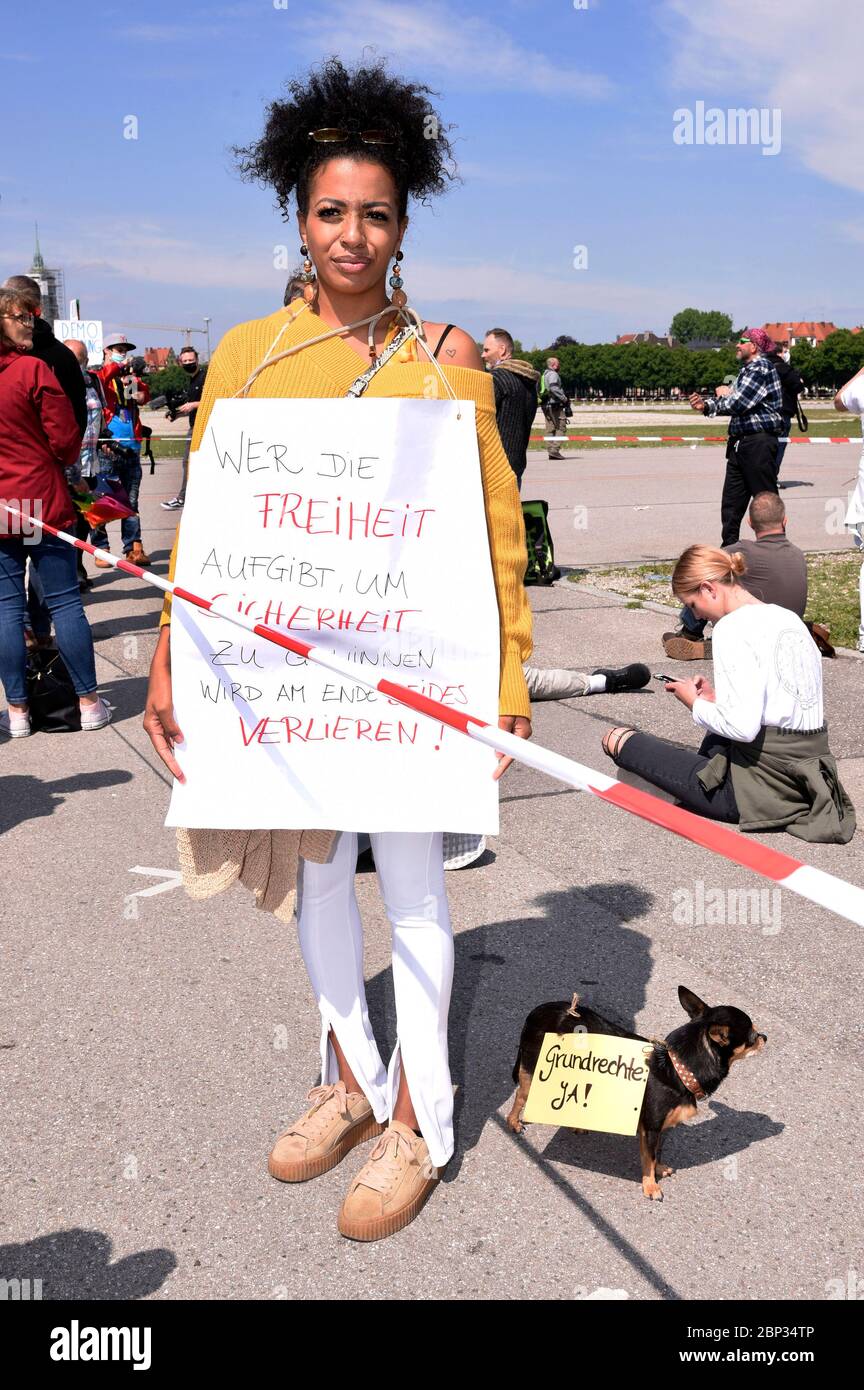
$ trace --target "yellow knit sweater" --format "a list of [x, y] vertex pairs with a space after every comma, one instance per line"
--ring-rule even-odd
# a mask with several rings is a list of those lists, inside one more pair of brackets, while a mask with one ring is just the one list
[[[498, 435], [492, 381], [486, 373], [458, 366], [441, 367], [457, 398], [475, 401], [478, 443], [489, 544], [500, 618], [501, 667], [499, 713], [530, 717], [530, 703], [521, 666], [531, 653], [531, 612], [523, 585], [526, 562], [526, 543], [518, 489]], [[349, 385], [370, 365], [343, 338], [335, 337], [280, 360], [259, 374], [248, 393], [250, 397], [326, 398], [344, 396]], [[198, 449], [214, 401], [236, 394], [265, 355], [290, 311], [283, 309], [268, 317], [237, 325], [222, 338], [210, 364], [192, 438], [192, 450]], [[430, 361], [401, 361], [401, 352], [389, 360], [372, 379], [364, 395], [375, 398], [421, 398], [428, 396], [430, 380], [445, 388]], [[281, 334], [275, 353], [328, 331], [325, 322], [307, 309]], [[170, 622], [170, 596], [166, 596], [161, 623]], [[168, 576], [174, 577], [177, 547], [175, 539]]]

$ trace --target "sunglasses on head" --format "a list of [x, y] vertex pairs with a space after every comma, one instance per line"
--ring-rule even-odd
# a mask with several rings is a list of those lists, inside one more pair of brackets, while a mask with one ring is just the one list
[[373, 129], [359, 131], [344, 127], [330, 127], [314, 130], [309, 132], [310, 137], [317, 143], [337, 143], [346, 141], [352, 138], [357, 138], [363, 143], [373, 145], [386, 145], [396, 143], [393, 135], [385, 130]]

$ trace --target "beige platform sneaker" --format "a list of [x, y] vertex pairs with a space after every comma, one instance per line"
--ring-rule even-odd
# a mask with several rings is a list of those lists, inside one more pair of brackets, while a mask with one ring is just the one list
[[273, 1177], [285, 1182], [302, 1182], [320, 1175], [337, 1165], [352, 1148], [366, 1140], [382, 1134], [385, 1126], [377, 1121], [367, 1098], [361, 1093], [348, 1093], [342, 1080], [335, 1083], [314, 1087], [306, 1097], [312, 1104], [305, 1114], [276, 1141], [268, 1159], [268, 1170]]
[[373, 1241], [392, 1235], [406, 1226], [417, 1216], [439, 1180], [441, 1170], [432, 1166], [426, 1142], [400, 1121], [392, 1121], [372, 1151], [366, 1163], [352, 1183], [339, 1214], [338, 1229], [343, 1236], [360, 1241]]

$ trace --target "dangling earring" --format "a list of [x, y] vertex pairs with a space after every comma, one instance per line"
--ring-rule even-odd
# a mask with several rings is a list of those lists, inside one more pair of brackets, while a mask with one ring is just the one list
[[396, 308], [403, 308], [408, 301], [403, 286], [404, 282], [401, 276], [399, 263], [403, 260], [403, 253], [400, 248], [395, 254], [396, 265], [394, 265], [389, 281], [392, 292], [389, 302]]
[[318, 289], [318, 281], [314, 273], [313, 264], [309, 258], [308, 248], [304, 241], [300, 248], [301, 255], [304, 257], [303, 270], [299, 278], [304, 282], [303, 297], [307, 304], [313, 305], [317, 299]]

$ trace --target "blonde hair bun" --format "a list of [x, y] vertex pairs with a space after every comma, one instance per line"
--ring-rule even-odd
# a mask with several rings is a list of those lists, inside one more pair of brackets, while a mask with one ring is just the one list
[[746, 560], [740, 552], [728, 553], [720, 548], [703, 545], [692, 545], [685, 550], [679, 558], [674, 568], [671, 580], [671, 586], [676, 597], [693, 593], [704, 583], [736, 584], [739, 576], [746, 572]]

